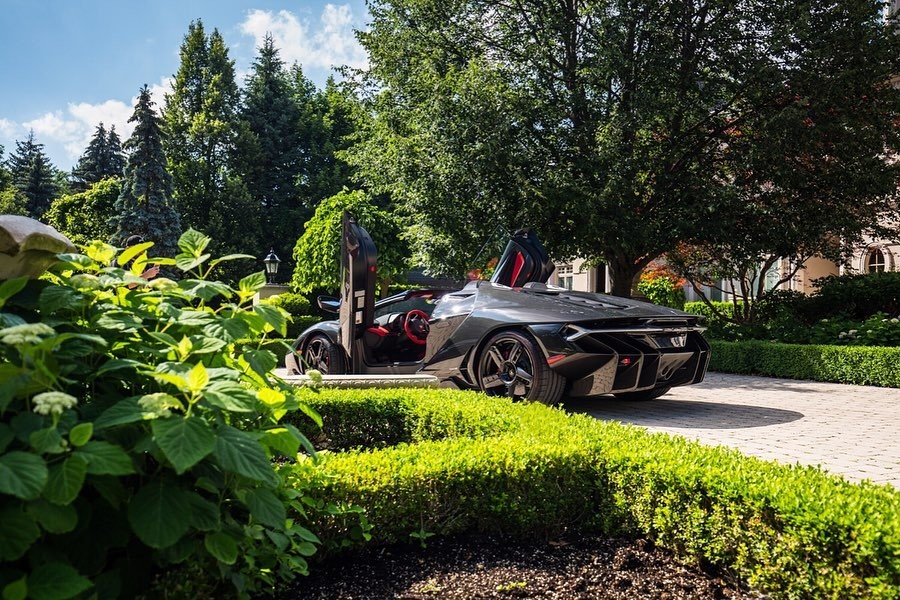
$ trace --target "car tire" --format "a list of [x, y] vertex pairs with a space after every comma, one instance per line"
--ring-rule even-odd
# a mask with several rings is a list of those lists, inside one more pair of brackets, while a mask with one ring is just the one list
[[333, 375], [346, 373], [346, 362], [343, 349], [331, 341], [326, 335], [313, 335], [306, 343], [302, 355], [302, 359], [297, 362], [303, 374], [308, 370], [313, 369], [320, 371], [323, 375], [328, 374]]
[[566, 381], [563, 377], [551, 370], [542, 352], [534, 340], [523, 332], [508, 330], [496, 334], [487, 341], [479, 355], [477, 362], [477, 385], [485, 393], [492, 396], [504, 396], [517, 400], [535, 401], [550, 405], [556, 405], [562, 396]]
[[617, 399], [631, 401], [646, 401], [656, 399], [671, 391], [671, 387], [661, 387], [652, 389], [629, 392], [624, 392], [613, 394]]

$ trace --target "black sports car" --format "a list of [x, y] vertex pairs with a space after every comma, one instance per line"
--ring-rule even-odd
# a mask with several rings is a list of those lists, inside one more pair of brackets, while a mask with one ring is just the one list
[[546, 284], [554, 268], [536, 235], [527, 229], [513, 234], [489, 281], [472, 281], [458, 291], [429, 289], [409, 290], [375, 303], [376, 248], [367, 232], [347, 213], [343, 222], [341, 298], [319, 297], [319, 307], [339, 314], [339, 320], [322, 322], [304, 331], [293, 344], [294, 352], [286, 357], [287, 372], [297, 374], [313, 368], [328, 374], [394, 374], [429, 373], [460, 388], [479, 389], [488, 394], [554, 403], [565, 393], [571, 396], [609, 394], [632, 399], [651, 399], [663, 395], [673, 386], [697, 383], [703, 380], [709, 361], [709, 346], [702, 336], [699, 316], [651, 304], [597, 293], [574, 292]]

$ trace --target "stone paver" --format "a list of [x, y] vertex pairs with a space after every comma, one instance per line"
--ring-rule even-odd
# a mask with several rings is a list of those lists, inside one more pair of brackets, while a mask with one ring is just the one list
[[596, 418], [631, 423], [651, 430], [681, 435], [711, 445], [723, 445], [737, 448], [745, 454], [792, 464], [813, 465], [855, 481], [866, 480], [900, 487], [900, 389], [894, 389], [712, 373], [701, 384], [676, 388], [660, 399], [646, 402], [624, 401], [609, 397], [566, 400], [564, 406], [569, 411], [586, 413]]

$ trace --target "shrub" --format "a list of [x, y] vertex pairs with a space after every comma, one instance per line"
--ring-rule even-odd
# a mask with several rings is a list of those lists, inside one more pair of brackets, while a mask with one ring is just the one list
[[885, 272], [860, 275], [831, 276], [817, 281], [818, 290], [810, 301], [814, 306], [814, 320], [840, 315], [852, 319], [863, 320], [878, 312], [893, 316], [900, 316], [900, 272]]
[[320, 317], [313, 315], [311, 305], [309, 301], [303, 294], [288, 292], [272, 296], [262, 301], [266, 304], [284, 309], [291, 317], [287, 324], [286, 337], [293, 341], [306, 329], [311, 326], [320, 321]]
[[664, 266], [652, 264], [641, 275], [636, 289], [652, 303], [677, 309], [684, 309], [686, 298], [684, 288], [684, 281], [680, 279]]
[[[304, 572], [318, 540], [304, 525], [303, 489], [283, 486], [284, 467], [275, 468], [272, 457], [293, 458], [307, 441], [294, 426], [278, 422], [287, 411], [302, 408], [292, 388], [270, 377], [276, 356], [261, 346], [270, 332], [284, 334], [286, 313], [270, 305], [249, 306], [253, 294], [266, 282], [262, 272], [243, 278], [236, 289], [203, 277], [218, 262], [203, 253], [210, 239], [190, 229], [180, 239], [181, 253], [175, 259], [147, 260], [148, 244], [136, 245], [115, 256], [115, 248], [95, 242], [82, 254], [61, 255], [61, 266], [43, 281], [10, 280], [0, 284], [0, 355], [0, 561], [0, 586], [4, 598], [67, 598], [89, 593], [104, 597], [132, 597], [146, 590], [154, 574], [179, 568], [189, 571], [179, 583], [200, 586], [233, 585], [239, 596], [272, 589], [273, 584]], [[139, 276], [152, 261], [176, 266], [185, 277], [177, 282], [162, 277], [148, 282]], [[112, 266], [134, 262], [129, 271]]]
[[[294, 466], [291, 481], [331, 500], [364, 506], [373, 525], [372, 534], [378, 542], [401, 542], [466, 531], [481, 531], [520, 537], [556, 534], [569, 527], [608, 533], [648, 536], [680, 555], [728, 569], [773, 598], [838, 597], [895, 598], [900, 590], [900, 566], [895, 559], [900, 548], [900, 495], [890, 487], [850, 483], [812, 468], [790, 466], [744, 457], [738, 451], [704, 446], [678, 437], [648, 433], [638, 428], [576, 416], [536, 404], [515, 404], [474, 394], [424, 390], [329, 390], [316, 395], [304, 391], [299, 396], [321, 412], [324, 438], [371, 443], [368, 449], [327, 454], [324, 463], [302, 462]], [[327, 538], [345, 539], [352, 528], [340, 519], [322, 515], [316, 528]], [[379, 438], [386, 416], [393, 427]]]
[[793, 345], [761, 341], [729, 342], [712, 340], [710, 370], [731, 373], [758, 374], [769, 376], [887, 387], [900, 387], [900, 371], [896, 366], [900, 360], [900, 348], [812, 345]]
[[704, 316], [707, 329], [705, 336], [710, 339], [738, 340], [745, 339], [753, 339], [758, 331], [758, 327], [736, 323], [730, 321], [734, 314], [734, 304], [730, 302], [712, 302], [715, 310], [702, 301], [686, 302], [683, 311]]

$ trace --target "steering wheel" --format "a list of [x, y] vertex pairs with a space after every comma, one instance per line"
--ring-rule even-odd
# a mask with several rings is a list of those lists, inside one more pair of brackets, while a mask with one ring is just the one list
[[407, 312], [404, 318], [403, 325], [404, 331], [409, 339], [414, 343], [420, 345], [424, 345], [430, 329], [428, 321], [428, 315], [424, 312], [418, 309], [414, 309]]

